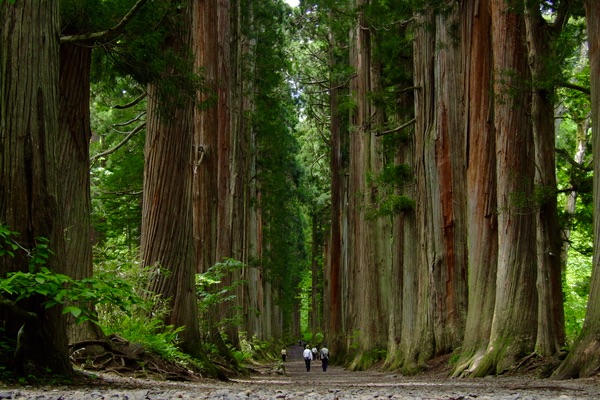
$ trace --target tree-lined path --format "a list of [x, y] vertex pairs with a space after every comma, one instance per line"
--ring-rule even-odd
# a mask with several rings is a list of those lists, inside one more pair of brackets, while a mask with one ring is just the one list
[[[214, 386], [230, 393], [263, 391], [257, 397], [346, 396], [405, 395], [414, 389], [425, 396], [481, 396], [499, 381], [498, 392], [528, 390], [529, 380], [447, 381], [431, 373], [431, 365], [443, 359], [444, 377], [477, 378], [532, 371], [557, 380], [595, 377], [600, 369], [600, 1], [592, 0], [304, 0], [292, 8], [282, 0], [47, 0], [0, 0], [0, 381], [55, 376], [73, 378], [77, 367], [97, 371], [144, 369], [139, 354], [163, 357], [187, 371], [222, 380], [247, 373], [245, 367], [294, 337], [324, 338], [338, 365], [323, 373], [316, 360], [310, 373], [305, 371], [298, 348], [291, 348], [284, 374], [268, 373], [228, 382], [176, 386], [185, 392]], [[548, 382], [547, 390], [572, 396], [568, 385]]]

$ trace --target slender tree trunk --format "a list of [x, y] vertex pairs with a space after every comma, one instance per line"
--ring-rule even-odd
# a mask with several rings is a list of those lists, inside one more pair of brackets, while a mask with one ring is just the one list
[[524, 29], [522, 15], [511, 11], [505, 0], [492, 0], [490, 4], [492, 25], [492, 48], [494, 56], [494, 120], [496, 135], [496, 167], [498, 222], [498, 258], [495, 306], [487, 352], [473, 373], [477, 376], [503, 372], [519, 359], [534, 350], [537, 327], [537, 306], [535, 250], [535, 223], [529, 202], [533, 195], [533, 155], [531, 131], [527, 116], [527, 106], [530, 100], [524, 85], [527, 80], [527, 56], [523, 38]]
[[216, 105], [217, 96], [218, 74], [217, 56], [218, 52], [218, 25], [213, 21], [217, 21], [218, 9], [216, 1], [202, 1], [194, 3], [194, 31], [196, 64], [201, 70], [205, 83], [205, 91], [200, 94], [199, 101], [203, 103], [203, 107], [195, 110], [194, 127], [194, 164], [193, 168], [194, 176], [194, 232], [197, 263], [197, 272], [206, 272], [215, 262], [216, 236], [216, 208], [218, 201], [218, 183], [216, 171], [218, 156], [217, 136], [214, 132], [218, 122], [218, 109]]
[[477, 365], [485, 353], [490, 335], [495, 301], [495, 291], [498, 249], [497, 215], [495, 178], [496, 174], [495, 145], [495, 138], [493, 122], [493, 99], [491, 91], [492, 55], [489, 46], [491, 39], [491, 19], [488, 0], [470, 0], [465, 3], [465, 18], [463, 28], [463, 37], [465, 60], [466, 127], [468, 146], [467, 190], [469, 194], [467, 204], [468, 234], [469, 296], [464, 339], [460, 358], [454, 370], [455, 375], [466, 374]]
[[[345, 249], [344, 244], [348, 240], [344, 236], [343, 223], [345, 180], [343, 137], [345, 130], [340, 103], [340, 98], [344, 92], [340, 82], [335, 77], [335, 72], [339, 67], [340, 63], [339, 56], [337, 55], [339, 40], [335, 32], [330, 26], [329, 67], [330, 74], [329, 81], [330, 88], [329, 92], [331, 147], [330, 165], [331, 181], [331, 211], [329, 260], [326, 264], [325, 276], [324, 319], [326, 323], [325, 331], [329, 347], [333, 354], [338, 354], [342, 346], [343, 329], [342, 325], [343, 319], [342, 275]], [[329, 17], [331, 25], [333, 23], [334, 15], [330, 12]]]
[[[564, 208], [564, 214], [565, 214], [562, 232], [561, 264], [561, 268], [563, 271], [566, 269], [570, 244], [570, 239], [576, 208], [578, 194], [578, 190], [573, 190], [567, 195], [567, 199]], [[590, 125], [590, 120], [589, 117], [581, 121], [577, 121], [577, 132], [574, 158], [573, 159], [576, 164], [583, 167], [590, 139], [589, 140], [588, 132]]]
[[433, 328], [433, 318], [430, 300], [430, 288], [428, 259], [432, 252], [433, 243], [428, 236], [428, 231], [424, 228], [431, 224], [428, 194], [427, 179], [432, 179], [430, 166], [425, 165], [427, 160], [434, 161], [435, 155], [431, 137], [435, 132], [434, 74], [433, 65], [435, 46], [435, 27], [433, 15], [429, 13], [416, 15], [416, 27], [414, 45], [414, 85], [419, 88], [415, 91], [415, 115], [416, 119], [414, 147], [415, 195], [416, 203], [413, 233], [415, 241], [407, 244], [406, 251], [414, 250], [413, 259], [404, 265], [402, 339], [400, 350], [402, 354], [401, 369], [405, 374], [413, 374], [424, 368], [425, 362], [434, 355]]
[[[392, 261], [389, 280], [389, 285], [392, 291], [390, 298], [388, 317], [388, 338], [387, 357], [385, 363], [386, 368], [397, 369], [403, 361], [400, 350], [403, 339], [403, 328], [405, 319], [410, 320], [410, 316], [404, 314], [405, 280], [404, 274], [414, 262], [414, 254], [416, 254], [415, 225], [415, 211], [406, 211], [393, 216], [392, 225]], [[394, 165], [407, 165], [414, 171], [414, 125], [409, 123], [414, 119], [414, 89], [400, 92], [397, 96], [395, 114], [391, 119], [399, 126], [406, 126], [401, 134], [409, 139], [399, 141], [394, 158]], [[402, 187], [394, 189], [394, 195], [415, 199], [414, 182], [409, 180]], [[403, 57], [400, 62], [399, 67], [407, 71], [414, 71], [412, 54], [409, 56]], [[411, 75], [409, 75], [399, 83], [399, 87], [409, 88], [415, 85]], [[406, 28], [400, 28], [397, 34], [399, 38], [407, 34]]]
[[[90, 278], [93, 274], [91, 231], [91, 215], [89, 166], [89, 142], [91, 137], [89, 100], [90, 92], [91, 47], [68, 43], [60, 45], [60, 109], [61, 171], [66, 171], [63, 175], [63, 202], [65, 225], [66, 258], [65, 263], [69, 270], [68, 275], [76, 279]], [[70, 342], [102, 338], [103, 334], [99, 326], [91, 322], [76, 324], [70, 317], [68, 333]]]
[[[0, 147], [0, 221], [19, 234], [16, 240], [26, 248], [34, 248], [37, 238], [43, 237], [49, 240], [50, 253], [45, 266], [54, 272], [66, 274], [64, 226], [60, 162], [59, 113], [59, 1], [24, 1], [4, 2], [0, 8]], [[21, 368], [30, 361], [57, 374], [68, 374], [72, 372], [67, 350], [66, 322], [61, 307], [44, 308], [44, 298], [36, 297], [20, 305], [24, 310], [37, 314], [25, 325], [16, 356], [17, 367]], [[0, 277], [12, 271], [28, 271], [28, 255], [19, 254], [14, 258], [3, 257], [0, 261]], [[7, 335], [15, 334], [24, 322], [9, 318], [6, 322]]]
[[322, 292], [320, 288], [323, 281], [323, 276], [322, 269], [318, 262], [319, 257], [322, 252], [319, 239], [320, 223], [320, 215], [314, 206], [311, 212], [312, 226], [311, 230], [312, 234], [311, 255], [311, 269], [312, 283], [310, 325], [311, 332], [315, 333], [321, 331], [322, 321], [322, 310], [321, 306], [322, 302]]
[[[600, 338], [598, 332], [600, 332], [600, 250], [600, 211], [599, 207], [600, 185], [600, 135], [593, 135], [594, 167], [594, 197], [595, 201], [594, 216], [594, 245], [593, 268], [586, 318], [581, 332], [568, 356], [558, 369], [553, 374], [553, 378], [566, 379], [580, 377], [586, 377], [595, 375], [600, 367], [600, 360], [597, 356], [600, 352]], [[600, 132], [600, 3], [592, 0], [584, 0], [589, 48], [591, 86], [592, 126], [592, 132]]]
[[552, 72], [547, 69], [548, 61], [553, 58], [552, 49], [554, 39], [563, 27], [555, 23], [552, 31], [540, 12], [539, 6], [532, 3], [526, 6], [525, 17], [530, 71], [534, 87], [531, 104], [532, 131], [535, 148], [535, 183], [539, 208], [536, 213], [536, 226], [538, 313], [538, 330], [535, 352], [544, 356], [551, 356], [561, 349], [565, 341], [564, 317], [561, 262], [560, 256], [561, 242], [556, 193], [555, 139], [554, 124], [554, 87], [544, 83], [551, 77]]

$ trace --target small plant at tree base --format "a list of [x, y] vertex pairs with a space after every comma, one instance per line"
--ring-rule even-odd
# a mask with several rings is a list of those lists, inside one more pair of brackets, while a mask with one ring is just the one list
[[[223, 279], [226, 275], [231, 273], [244, 267], [243, 263], [237, 260], [227, 258], [222, 262], [217, 263], [205, 272], [196, 275], [196, 290], [198, 297], [198, 306], [201, 314], [210, 316], [211, 312], [215, 310], [217, 306], [228, 301], [234, 300], [236, 296], [234, 292], [235, 288], [240, 285], [246, 284], [246, 280], [238, 280], [227, 286], [221, 285]], [[221, 328], [229, 324], [236, 324], [237, 320], [227, 319], [221, 319], [219, 323]]]

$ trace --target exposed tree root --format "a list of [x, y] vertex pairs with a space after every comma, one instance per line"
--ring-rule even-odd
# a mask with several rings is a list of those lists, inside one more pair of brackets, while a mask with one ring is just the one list
[[145, 350], [140, 344], [132, 343], [117, 335], [111, 335], [105, 340], [88, 340], [75, 343], [70, 346], [72, 364], [84, 370], [102, 372], [111, 372], [124, 375], [150, 377], [154, 379], [176, 381], [194, 381], [203, 377], [199, 371], [193, 371], [181, 365], [163, 359]]

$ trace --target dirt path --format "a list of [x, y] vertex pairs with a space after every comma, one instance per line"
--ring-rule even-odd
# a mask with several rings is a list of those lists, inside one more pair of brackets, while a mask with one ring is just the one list
[[507, 377], [476, 379], [451, 379], [444, 376], [428, 375], [413, 377], [404, 377], [396, 373], [375, 371], [351, 372], [337, 366], [329, 366], [327, 372], [323, 372], [320, 361], [313, 361], [310, 372], [306, 371], [301, 347], [295, 346], [288, 349], [288, 360], [284, 363], [285, 375], [271, 374], [255, 375], [248, 379], [234, 379], [234, 385], [247, 385], [278, 390], [284, 399], [301, 398], [359, 399], [387, 398], [398, 399], [446, 399], [450, 400], [483, 399], [600, 399], [600, 386], [597, 379], [565, 381], [554, 381], [513, 377]]
[[79, 388], [69, 387], [3, 387], [0, 382], [0, 399], [73, 400], [137, 400], [198, 399], [246, 400], [287, 399], [364, 400], [371, 399], [424, 400], [541, 400], [600, 399], [600, 385], [597, 379], [557, 381], [510, 377], [475, 379], [449, 379], [441, 375], [425, 375], [414, 377], [404, 377], [394, 373], [376, 371], [352, 372], [331, 365], [325, 373], [321, 370], [320, 361], [313, 362], [310, 373], [306, 371], [302, 357], [302, 348], [295, 346], [288, 349], [288, 358], [282, 370], [276, 365], [264, 368], [261, 373], [244, 378], [233, 379], [229, 382], [202, 380], [198, 382], [163, 382], [110, 375], [101, 375], [97, 384]]

